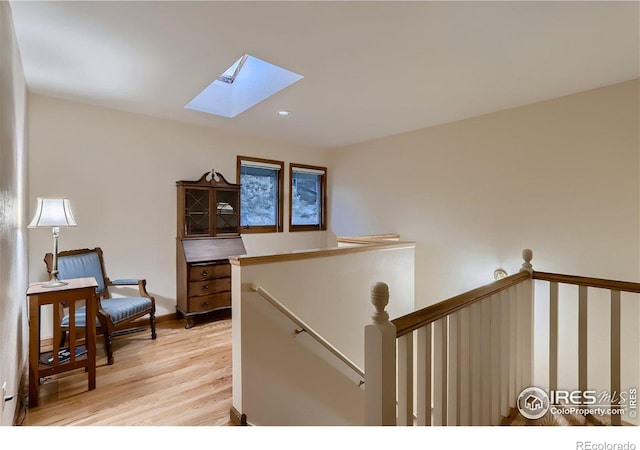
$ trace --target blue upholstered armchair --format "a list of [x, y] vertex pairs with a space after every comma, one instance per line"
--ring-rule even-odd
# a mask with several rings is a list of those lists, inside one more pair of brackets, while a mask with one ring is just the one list
[[[94, 248], [59, 252], [57, 260], [58, 277], [62, 280], [75, 278], [94, 277], [98, 284], [96, 291], [98, 300], [96, 325], [98, 332], [103, 334], [109, 366], [114, 363], [111, 340], [113, 336], [144, 330], [137, 319], [149, 314], [149, 323], [151, 330], [151, 338], [156, 340], [155, 319], [155, 299], [146, 292], [146, 279], [140, 279], [110, 280], [106, 275], [104, 266], [103, 253], [100, 248]], [[109, 286], [138, 286], [139, 297], [111, 298]], [[75, 315], [75, 327], [85, 327], [85, 308], [77, 308]], [[63, 346], [69, 326], [69, 316], [63, 312], [61, 322]], [[53, 254], [47, 253], [44, 258], [49, 274], [52, 269]]]

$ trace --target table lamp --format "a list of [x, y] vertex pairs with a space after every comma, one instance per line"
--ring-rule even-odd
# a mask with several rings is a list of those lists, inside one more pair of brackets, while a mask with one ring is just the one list
[[53, 256], [53, 261], [50, 281], [43, 285], [47, 287], [54, 287], [66, 285], [67, 283], [58, 279], [57, 261], [59, 233], [60, 233], [59, 227], [77, 226], [72, 214], [69, 200], [66, 198], [43, 198], [37, 197], [37, 206], [35, 214], [28, 228], [52, 227], [54, 243]]

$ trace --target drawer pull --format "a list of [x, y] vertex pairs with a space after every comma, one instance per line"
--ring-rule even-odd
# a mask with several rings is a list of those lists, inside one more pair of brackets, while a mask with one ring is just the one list
[[209, 275], [209, 274], [208, 270], [202, 270], [201, 272], [201, 276], [205, 277]]
[[208, 291], [209, 287], [208, 285], [202, 285], [201, 288], [201, 290], [206, 291]]
[[203, 302], [201, 302], [200, 305], [201, 307], [205, 307], [209, 305], [209, 302], [207, 301]]

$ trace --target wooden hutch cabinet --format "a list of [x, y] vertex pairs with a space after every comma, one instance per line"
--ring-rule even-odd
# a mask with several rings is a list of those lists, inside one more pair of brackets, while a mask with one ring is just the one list
[[186, 318], [185, 328], [191, 328], [194, 322], [193, 316], [231, 307], [231, 271], [228, 256], [247, 254], [240, 235], [240, 185], [228, 183], [220, 173], [212, 171], [206, 173], [198, 180], [192, 181], [182, 180], [177, 182], [177, 249], [176, 253], [177, 285], [177, 312]]

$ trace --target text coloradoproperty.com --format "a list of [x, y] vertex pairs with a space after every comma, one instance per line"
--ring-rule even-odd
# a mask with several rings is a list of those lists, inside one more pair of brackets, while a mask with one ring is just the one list
[[593, 408], [587, 408], [575, 406], [552, 406], [550, 410], [552, 414], [570, 414], [589, 415], [587, 414], [604, 416], [605, 415], [624, 415], [626, 411], [622, 408], [599, 407]]

